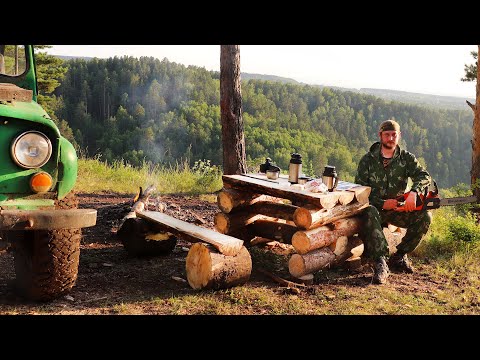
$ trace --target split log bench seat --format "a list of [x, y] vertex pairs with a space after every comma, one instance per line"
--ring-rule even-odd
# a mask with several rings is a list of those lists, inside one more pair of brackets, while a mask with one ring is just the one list
[[215, 231], [188, 223], [160, 212], [148, 211], [140, 211], [136, 213], [137, 217], [154, 224], [158, 230], [173, 234], [195, 244], [189, 250], [186, 260], [186, 267], [187, 279], [190, 286], [195, 289], [220, 289], [243, 284], [248, 281], [251, 273], [252, 264], [250, 255], [248, 251], [243, 245], [243, 241], [234, 237], [222, 234]]

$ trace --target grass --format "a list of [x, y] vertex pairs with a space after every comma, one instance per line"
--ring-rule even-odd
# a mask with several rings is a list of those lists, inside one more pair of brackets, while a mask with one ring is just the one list
[[144, 163], [142, 167], [136, 168], [119, 160], [112, 164], [108, 164], [97, 159], [90, 159], [80, 158], [79, 163], [79, 168], [77, 182], [75, 188], [77, 192], [97, 193], [110, 192], [125, 194], [133, 194], [137, 192], [139, 186], [145, 188], [150, 185], [154, 185], [157, 192], [164, 194], [186, 194], [190, 195], [211, 194], [222, 189], [221, 171], [207, 161], [198, 161], [192, 168], [186, 163], [178, 163], [174, 166], [166, 167]]

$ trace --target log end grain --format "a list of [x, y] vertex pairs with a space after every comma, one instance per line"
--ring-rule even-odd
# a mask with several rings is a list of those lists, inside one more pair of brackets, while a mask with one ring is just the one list
[[212, 276], [212, 262], [209, 249], [204, 244], [200, 243], [196, 243], [191, 246], [186, 259], [187, 279], [188, 283], [193, 289], [198, 290], [203, 288], [207, 286]]
[[296, 226], [301, 229], [307, 229], [311, 226], [312, 222], [312, 216], [309, 210], [303, 207], [298, 207], [300, 208], [296, 209], [293, 215], [293, 220]]
[[224, 213], [220, 212], [215, 215], [214, 220], [214, 224], [216, 229], [219, 233], [226, 234], [230, 226], [230, 222], [229, 219]]
[[307, 253], [310, 249], [310, 240], [306, 234], [302, 231], [298, 231], [293, 235], [292, 240], [292, 244], [295, 249], [299, 254], [303, 254]]
[[231, 194], [224, 190], [219, 193], [218, 192], [217, 200], [217, 204], [221, 211], [225, 213], [230, 213], [234, 206], [234, 204]]
[[305, 264], [304, 260], [302, 256], [298, 254], [293, 254], [290, 259], [288, 265], [290, 274], [295, 278], [299, 278], [305, 275]]

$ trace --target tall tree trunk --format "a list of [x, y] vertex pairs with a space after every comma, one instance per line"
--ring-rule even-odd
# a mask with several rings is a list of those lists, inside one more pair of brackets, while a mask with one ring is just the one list
[[223, 168], [224, 174], [229, 175], [246, 173], [246, 158], [244, 132], [244, 126], [242, 116], [242, 104], [241, 89], [240, 66], [240, 49], [239, 45], [221, 45], [220, 66], [220, 98], [222, 133], [223, 157]]
[[480, 45], [478, 45], [477, 68], [476, 98], [476, 105], [473, 110], [474, 110], [473, 132], [472, 143], [472, 161], [471, 180], [474, 187], [474, 194], [477, 198], [477, 202], [480, 202], [480, 182], [477, 180], [480, 179]]

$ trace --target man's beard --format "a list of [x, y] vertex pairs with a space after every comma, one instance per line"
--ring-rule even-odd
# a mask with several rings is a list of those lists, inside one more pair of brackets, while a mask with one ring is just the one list
[[382, 147], [383, 147], [390, 150], [394, 149], [396, 146], [394, 142], [393, 143], [383, 142], [382, 143]]

